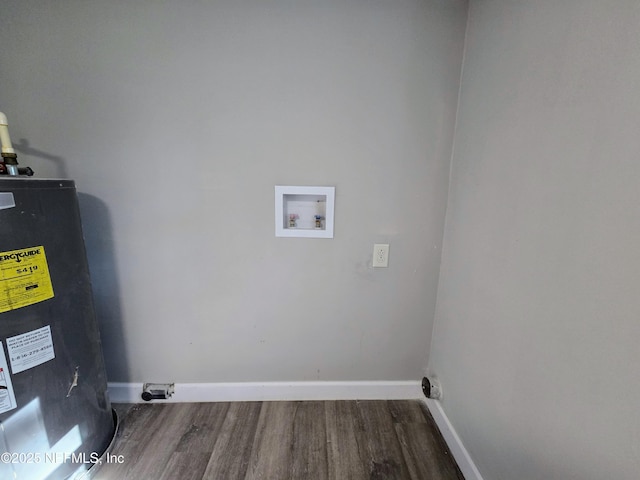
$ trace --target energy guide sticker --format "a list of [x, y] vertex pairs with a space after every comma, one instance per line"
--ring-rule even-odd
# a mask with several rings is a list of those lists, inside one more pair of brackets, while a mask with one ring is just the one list
[[27, 306], [52, 298], [54, 294], [45, 253], [43, 245], [25, 249], [0, 252], [0, 313]]

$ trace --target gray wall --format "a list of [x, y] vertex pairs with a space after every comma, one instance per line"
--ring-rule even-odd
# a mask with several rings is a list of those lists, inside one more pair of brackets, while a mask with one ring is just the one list
[[[79, 187], [98, 312], [110, 381], [204, 382], [300, 380], [403, 380], [420, 378], [427, 359], [433, 321], [467, 2], [443, 0], [162, 1], [3, 1], [0, 17], [0, 109], [7, 114], [21, 164], [33, 166], [39, 177], [71, 177]], [[336, 186], [335, 236], [334, 240], [274, 238], [274, 189], [274, 184]], [[390, 268], [372, 270], [371, 257], [374, 242], [391, 244]]]
[[429, 368], [441, 377], [444, 393], [443, 406], [485, 479], [637, 479], [640, 468], [639, 366], [640, 362], [640, 117], [640, 4], [636, 0], [603, 2], [599, 0], [527, 1], [488, 0], [471, 2], [466, 51], [435, 326]]

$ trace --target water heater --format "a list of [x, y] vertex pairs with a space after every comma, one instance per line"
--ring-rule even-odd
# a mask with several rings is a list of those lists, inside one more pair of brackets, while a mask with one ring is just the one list
[[115, 434], [117, 422], [108, 397], [106, 376], [99, 332], [95, 315], [75, 184], [71, 180], [35, 179], [16, 177], [0, 178], [0, 478], [12, 479], [47, 480], [88, 478], [96, 471]]

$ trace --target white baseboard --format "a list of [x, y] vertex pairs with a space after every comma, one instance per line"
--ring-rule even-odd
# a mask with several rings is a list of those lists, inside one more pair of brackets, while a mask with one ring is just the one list
[[449, 448], [450, 452], [455, 459], [460, 469], [464, 476], [465, 480], [483, 480], [483, 478], [444, 411], [440, 402], [436, 400], [423, 398]]
[[[168, 400], [154, 400], [153, 402], [207, 402], [252, 401], [309, 400], [374, 400], [415, 399], [423, 398], [421, 383], [417, 381], [318, 381], [314, 382], [266, 382], [262, 383], [252, 382], [230, 383], [175, 383], [175, 394]], [[118, 403], [141, 403], [142, 383], [114, 383], [107, 384], [111, 402]]]

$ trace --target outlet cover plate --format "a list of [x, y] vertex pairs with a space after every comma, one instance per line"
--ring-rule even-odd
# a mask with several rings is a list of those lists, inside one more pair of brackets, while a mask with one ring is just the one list
[[384, 268], [388, 267], [389, 253], [389, 244], [374, 244], [373, 257], [372, 266], [375, 268], [380, 268], [380, 267]]

